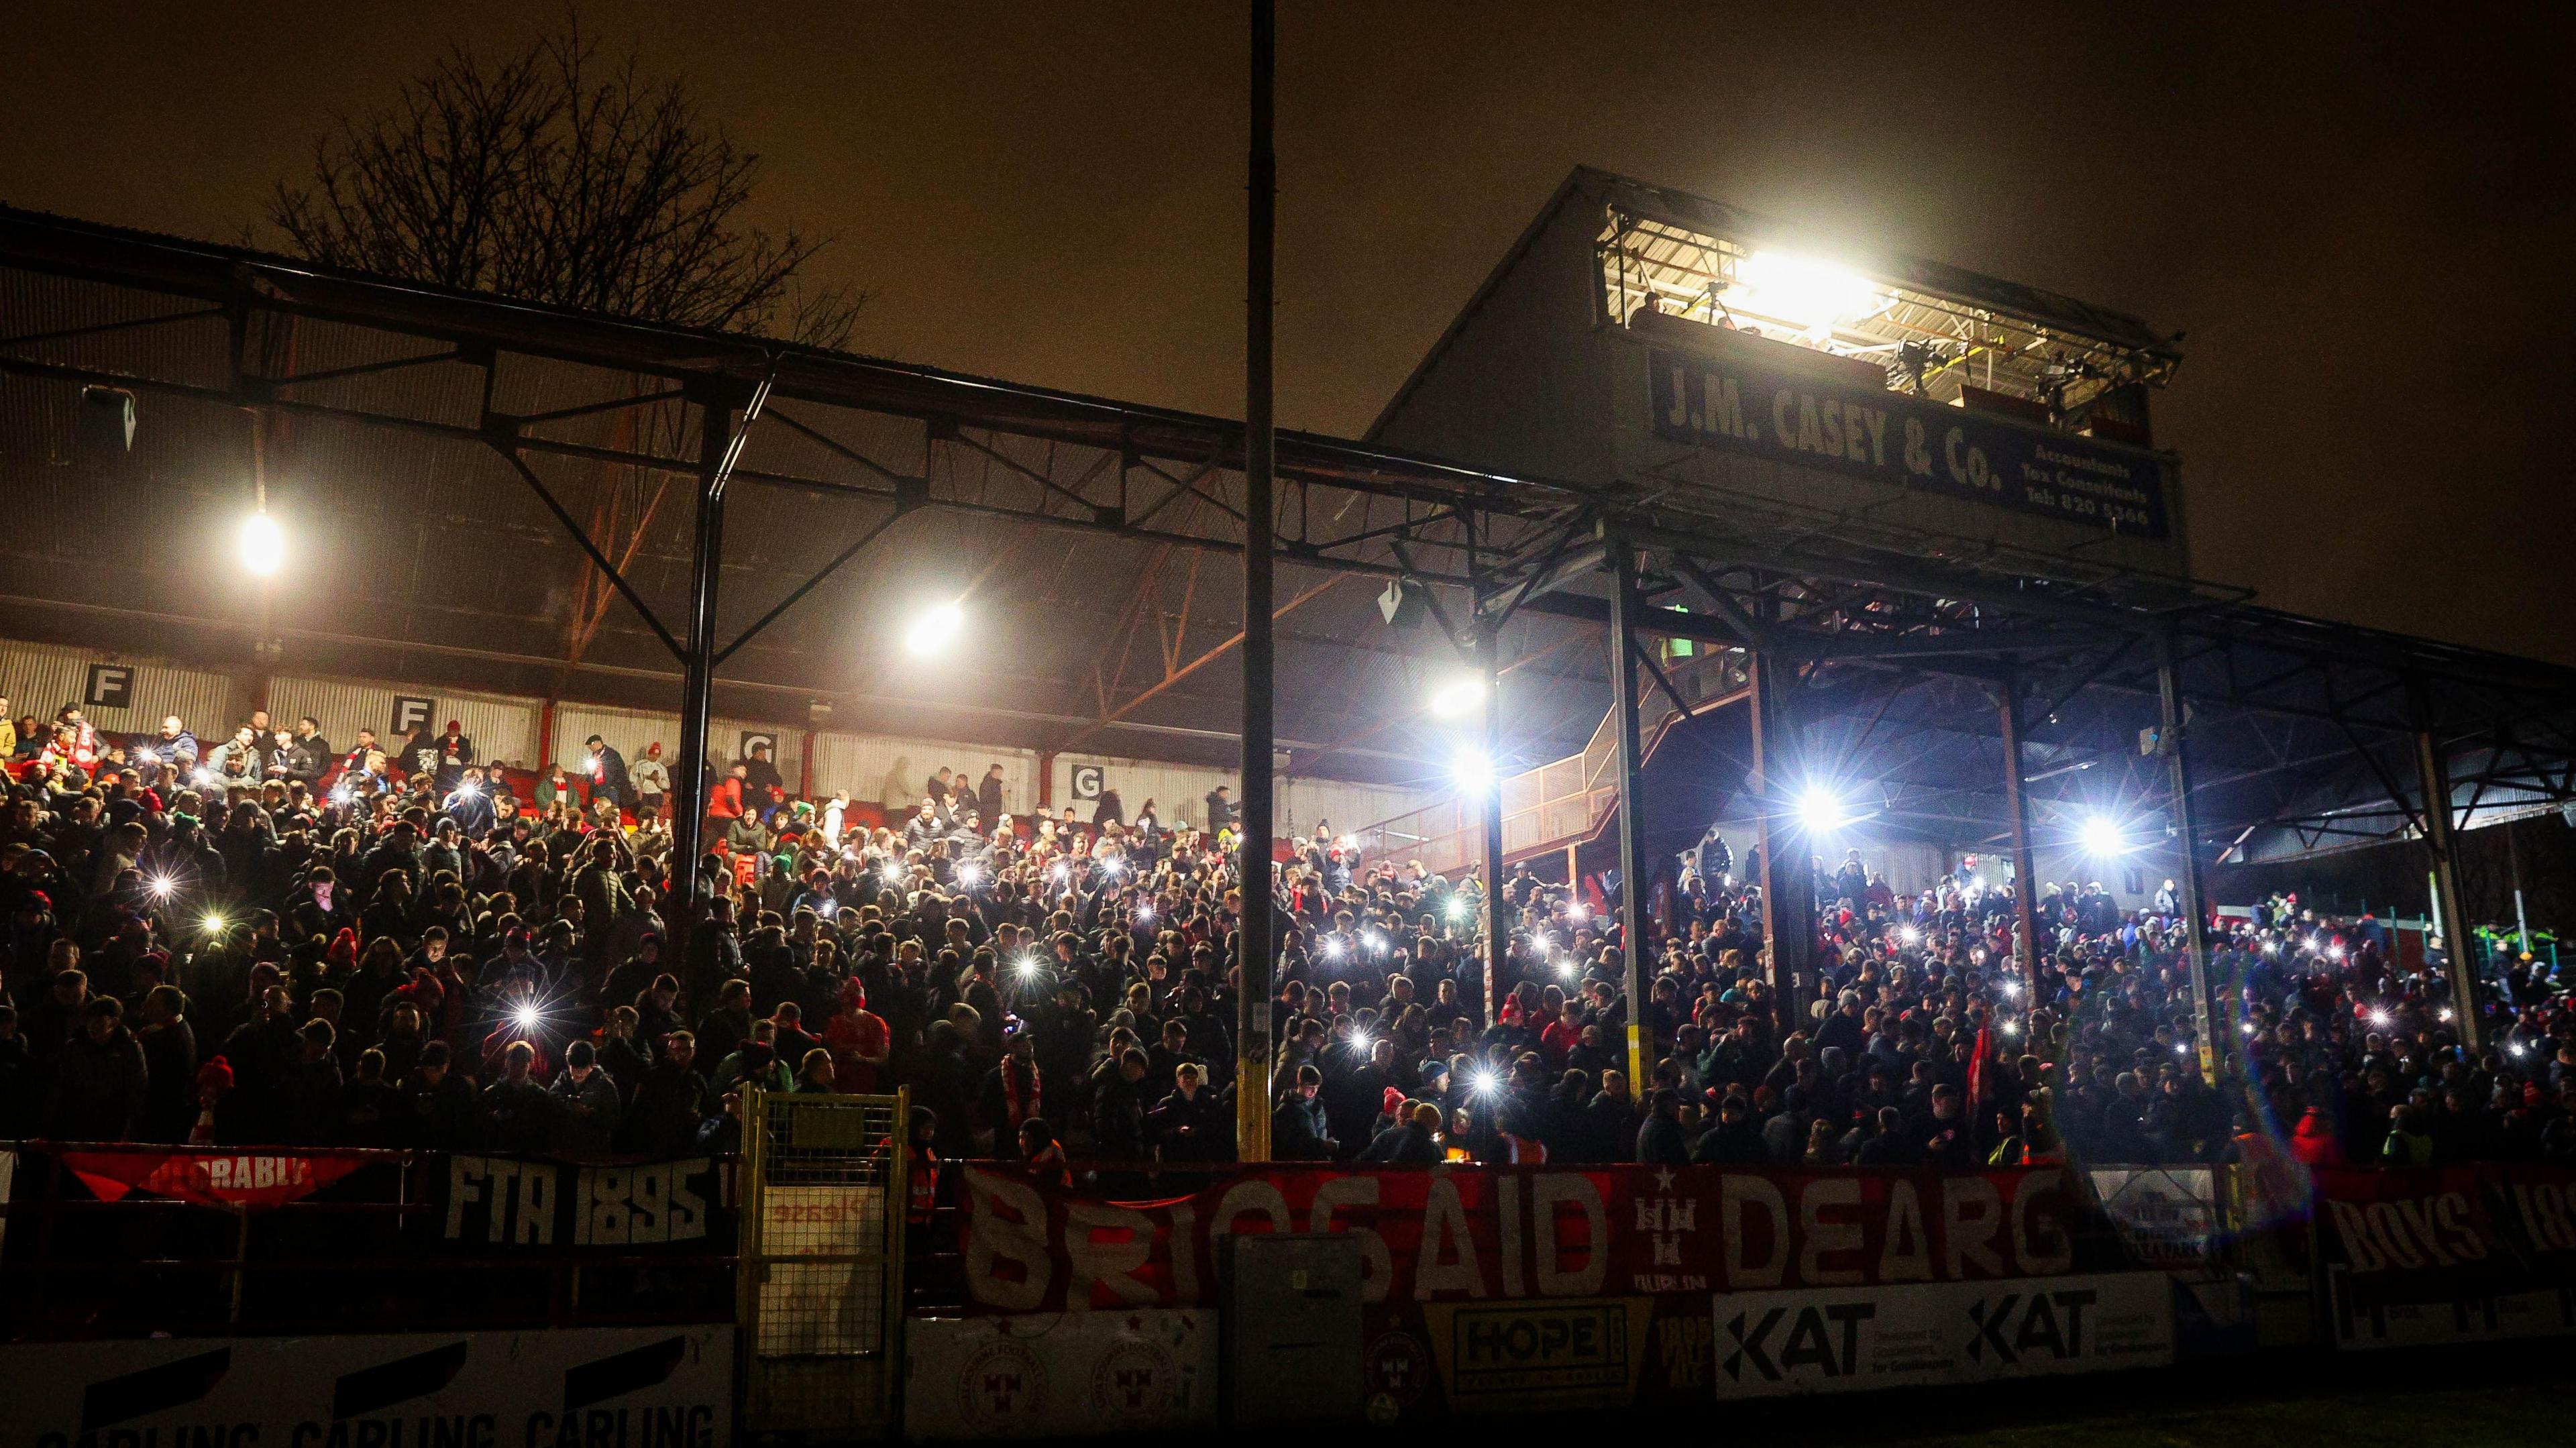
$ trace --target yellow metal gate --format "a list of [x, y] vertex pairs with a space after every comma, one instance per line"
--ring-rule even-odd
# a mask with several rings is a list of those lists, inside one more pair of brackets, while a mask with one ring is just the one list
[[741, 1427], [751, 1437], [828, 1442], [893, 1436], [895, 1392], [901, 1369], [907, 1097], [745, 1092], [741, 1230]]

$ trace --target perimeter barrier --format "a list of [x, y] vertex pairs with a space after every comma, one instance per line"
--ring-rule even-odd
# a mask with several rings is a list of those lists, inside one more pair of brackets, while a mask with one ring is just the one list
[[1305, 1413], [1398, 1422], [1455, 1414], [1582, 1409], [1939, 1385], [2170, 1365], [2207, 1356], [2467, 1344], [2576, 1333], [2576, 1168], [2538, 1164], [2312, 1171], [2249, 1142], [2230, 1165], [2048, 1165], [1978, 1169], [1581, 1166], [1084, 1165], [1042, 1173], [1000, 1162], [952, 1163], [916, 1178], [903, 1098], [761, 1094], [745, 1104], [742, 1157], [574, 1160], [426, 1152], [256, 1151], [33, 1143], [0, 1154], [0, 1379], [30, 1386], [0, 1448], [144, 1448], [156, 1442], [337, 1448], [727, 1448], [736, 1435], [773, 1443], [1026, 1436], [1190, 1427]]

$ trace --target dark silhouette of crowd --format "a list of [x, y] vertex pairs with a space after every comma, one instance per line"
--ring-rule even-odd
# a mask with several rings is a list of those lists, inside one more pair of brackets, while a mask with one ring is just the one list
[[1759, 892], [1713, 833], [1681, 860], [1647, 942], [1643, 1080], [1631, 1079], [1614, 898], [1513, 870], [1500, 885], [1509, 938], [1488, 1013], [1483, 882], [1373, 858], [1323, 825], [1276, 877], [1282, 924], [1265, 1080], [1239, 1079], [1233, 806], [1211, 793], [1212, 833], [1144, 806], [1014, 819], [1001, 812], [1001, 771], [938, 770], [909, 814], [872, 826], [845, 800], [792, 800], [764, 753], [724, 771], [697, 877], [707, 905], [676, 935], [660, 750], [630, 764], [594, 738], [586, 777], [547, 775], [525, 804], [457, 726], [334, 750], [315, 721], [249, 721], [212, 749], [172, 718], [154, 736], [108, 737], [67, 709], [50, 725], [19, 721], [0, 851], [8, 949], [0, 962], [0, 1138], [677, 1154], [734, 1147], [746, 1091], [911, 1092], [920, 1151], [1058, 1163], [1215, 1163], [1235, 1157], [1239, 1092], [1263, 1092], [1275, 1157], [1410, 1167], [1446, 1160], [1863, 1165], [2225, 1161], [2261, 1136], [2311, 1162], [2576, 1160], [2576, 1031], [2563, 982], [2528, 957], [2481, 959], [2483, 1047], [2466, 1051], [2447, 965], [2377, 919], [2329, 917], [2282, 898], [2212, 920], [2206, 936], [2217, 1080], [2206, 1080], [2176, 892], [2125, 907], [2095, 883], [2044, 884], [2025, 969], [2011, 890], [1992, 861], [1899, 895], [1853, 851], [1816, 861], [1815, 983], [1789, 1002], [1775, 997]]

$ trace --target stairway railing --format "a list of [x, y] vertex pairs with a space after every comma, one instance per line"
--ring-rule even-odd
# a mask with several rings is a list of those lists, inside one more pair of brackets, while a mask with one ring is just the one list
[[[1617, 797], [1615, 711], [1607, 711], [1581, 752], [1506, 777], [1501, 782], [1503, 854], [1507, 865], [1591, 838], [1615, 809]], [[1483, 850], [1481, 813], [1474, 800], [1454, 797], [1362, 828], [1354, 833], [1365, 856], [1383, 861], [1417, 861], [1434, 873], [1454, 876], [1481, 861]], [[1740, 694], [1748, 686], [1742, 653], [1724, 650], [1666, 664], [1665, 674], [1694, 717]], [[1667, 728], [1686, 715], [1650, 676], [1641, 678], [1640, 715], [1641, 748], [1648, 756]]]

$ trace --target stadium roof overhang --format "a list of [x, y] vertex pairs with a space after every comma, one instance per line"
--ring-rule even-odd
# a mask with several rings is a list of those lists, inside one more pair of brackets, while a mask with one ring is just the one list
[[[17, 541], [0, 548], [8, 598], [27, 611], [447, 661], [666, 687], [692, 548], [685, 497], [708, 472], [703, 420], [760, 408], [731, 467], [724, 578], [729, 686], [841, 701], [857, 723], [1220, 761], [1236, 735], [1234, 588], [1201, 569], [1242, 549], [1241, 423], [741, 336], [662, 327], [330, 271], [275, 256], [0, 208], [0, 453], [20, 475]], [[1644, 551], [1650, 634], [1760, 650], [1795, 667], [1813, 752], [1886, 789], [1888, 815], [1949, 839], [1985, 839], [2000, 820], [1999, 693], [2017, 699], [2037, 806], [2149, 797], [2136, 739], [2156, 718], [2159, 661], [2174, 661], [2190, 711], [2203, 847], [2254, 857], [2402, 835], [2419, 826], [2408, 753], [2421, 729], [2461, 764], [2455, 810], [2530, 809], [2576, 797], [2576, 670], [2257, 608], [2238, 589], [1889, 535], [1778, 513], [1694, 511], [1656, 493], [1499, 474], [1321, 435], [1280, 437], [1281, 733], [1293, 770], [1419, 783], [1434, 770], [1414, 702], [1448, 650], [1383, 628], [1373, 594], [1395, 578], [1424, 584], [1446, 633], [1498, 630], [1516, 678], [1506, 704], [1526, 760], [1578, 749], [1606, 704], [1608, 602], [1596, 574], [1606, 538]], [[254, 466], [361, 541], [312, 575], [327, 605], [261, 620], [244, 600], [187, 586], [202, 540], [185, 525], [239, 506]], [[984, 591], [1011, 632], [964, 680], [909, 664], [849, 621], [893, 608], [926, 583]], [[147, 399], [136, 469], [95, 472], [71, 454], [81, 387], [125, 388]], [[2020, 293], [2015, 302], [2127, 347], [2156, 342], [2068, 299]], [[2000, 282], [1927, 271], [1916, 282], [1965, 296]], [[95, 546], [101, 515], [161, 523]]]

